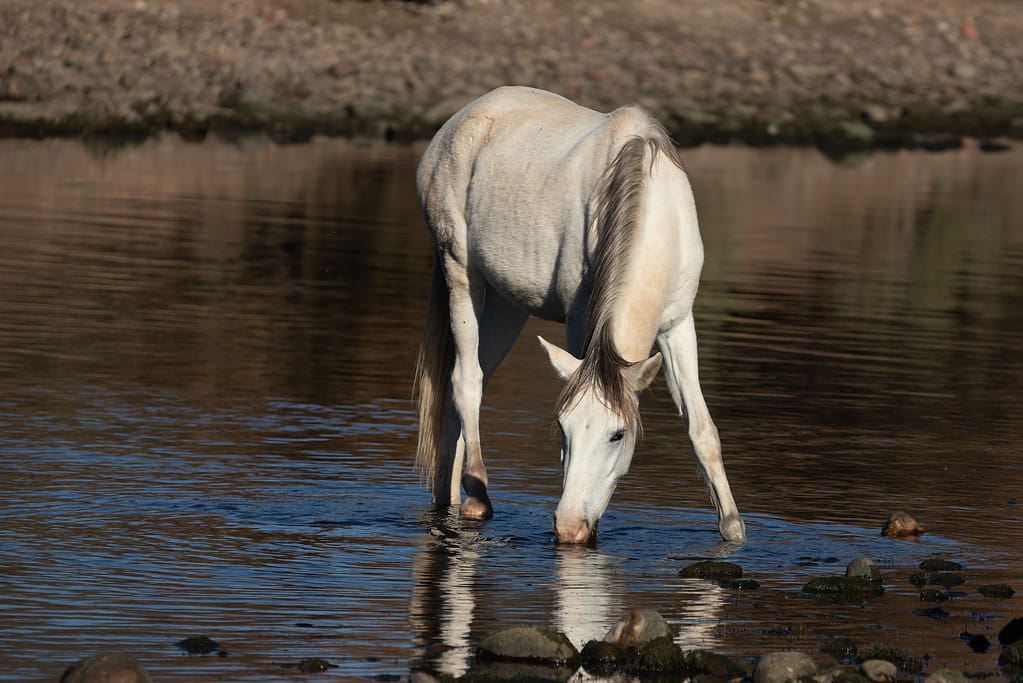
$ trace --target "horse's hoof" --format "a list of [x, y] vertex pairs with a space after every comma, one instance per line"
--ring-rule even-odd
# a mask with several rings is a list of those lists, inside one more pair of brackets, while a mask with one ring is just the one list
[[746, 542], [746, 535], [744, 521], [737, 515], [730, 517], [721, 519], [719, 523], [719, 531], [722, 537], [725, 541], [741, 543]]
[[460, 515], [462, 518], [476, 520], [485, 520], [490, 518], [493, 513], [493, 509], [488, 500], [483, 500], [474, 496], [470, 496], [465, 499], [460, 508]]

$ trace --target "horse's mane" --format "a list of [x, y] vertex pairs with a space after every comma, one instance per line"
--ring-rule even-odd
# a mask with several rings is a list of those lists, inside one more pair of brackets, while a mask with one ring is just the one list
[[[616, 299], [624, 284], [627, 262], [640, 216], [643, 188], [658, 153], [662, 153], [679, 168], [683, 169], [681, 158], [664, 129], [656, 123], [651, 123], [650, 130], [628, 139], [603, 174], [596, 188], [593, 219], [597, 241], [590, 266], [591, 291], [587, 311], [587, 330], [582, 363], [565, 384], [557, 403], [557, 413], [567, 410], [586, 387], [593, 386], [607, 407], [623, 417], [627, 430], [638, 436], [641, 427], [638, 404], [624, 377], [624, 370], [633, 365], [619, 354], [614, 345], [611, 327], [611, 314]], [[649, 164], [644, 164], [649, 150]]]

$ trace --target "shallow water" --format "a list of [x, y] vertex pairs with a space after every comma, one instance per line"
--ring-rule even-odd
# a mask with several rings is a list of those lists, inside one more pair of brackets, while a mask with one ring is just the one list
[[[497, 516], [482, 527], [432, 512], [410, 464], [415, 430], [409, 382], [432, 259], [411, 183], [420, 148], [364, 146], [337, 140], [285, 148], [260, 142], [188, 144], [165, 138], [115, 152], [70, 141], [0, 141], [0, 681], [51, 681], [81, 656], [107, 650], [136, 652], [157, 681], [272, 681], [301, 676], [290, 665], [318, 656], [337, 665], [319, 679], [404, 678], [414, 666], [461, 675], [481, 634], [514, 623], [554, 624], [578, 644], [603, 634], [625, 608], [653, 606], [679, 627], [679, 642], [729, 653], [744, 663], [771, 649], [815, 650], [828, 635], [889, 642], [937, 667], [994, 673], [998, 647], [976, 655], [957, 637], [964, 629], [994, 638], [1019, 603], [981, 597], [976, 585], [1005, 581], [1023, 590], [1023, 484], [1020, 405], [1023, 268], [1023, 152], [890, 153], [835, 164], [811, 150], [704, 148], [687, 151], [708, 257], [697, 312], [704, 391], [723, 438], [728, 473], [750, 537], [744, 547], [720, 543], [710, 505], [662, 380], [643, 399], [646, 438], [603, 520], [597, 548], [555, 548], [550, 530], [560, 479], [551, 410], [558, 388], [532, 335], [560, 336], [556, 325], [532, 323], [488, 389], [482, 427]], [[861, 553], [883, 565], [887, 593], [863, 606], [820, 605], [799, 594], [808, 578], [837, 572]], [[906, 576], [931, 554], [953, 557], [967, 566], [964, 596], [939, 605], [949, 617], [929, 619]], [[691, 560], [719, 557], [737, 561], [762, 588], [740, 592], [676, 575]], [[917, 541], [891, 541], [878, 531], [894, 509], [909, 510], [928, 532]], [[188, 657], [173, 643], [201, 633], [217, 640], [228, 656]]]

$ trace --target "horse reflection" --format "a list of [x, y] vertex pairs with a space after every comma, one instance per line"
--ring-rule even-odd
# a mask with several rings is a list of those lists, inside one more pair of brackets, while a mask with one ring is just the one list
[[[467, 528], [455, 513], [430, 520], [430, 532], [413, 561], [413, 586], [410, 618], [413, 634], [423, 649], [412, 666], [457, 677], [467, 674], [473, 661], [474, 650], [481, 633], [473, 633], [473, 626], [483, 622], [496, 628], [521, 623], [520, 619], [505, 620], [502, 615], [515, 614], [520, 605], [501, 605], [499, 595], [483, 592], [503, 570], [493, 560], [480, 562], [489, 544], [477, 528]], [[552, 548], [554, 562], [553, 595], [549, 614], [539, 611], [527, 618], [534, 625], [550, 624], [565, 634], [578, 649], [592, 639], [602, 639], [629, 608], [650, 606], [658, 610], [677, 628], [676, 642], [684, 649], [720, 649], [721, 641], [718, 630], [727, 593], [720, 586], [703, 580], [683, 580], [674, 597], [656, 605], [638, 595], [630, 599], [623, 581], [625, 559], [580, 546]], [[535, 591], [536, 587], [523, 586], [522, 591]]]

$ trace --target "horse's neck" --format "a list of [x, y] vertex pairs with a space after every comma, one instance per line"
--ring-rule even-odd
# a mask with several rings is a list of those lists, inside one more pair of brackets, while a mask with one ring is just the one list
[[618, 353], [627, 361], [636, 362], [646, 359], [670, 306], [680, 295], [685, 296], [689, 287], [694, 297], [702, 261], [702, 253], [691, 192], [684, 173], [663, 155], [659, 153], [644, 188], [640, 211], [620, 289], [614, 299], [611, 321], [613, 340]]

